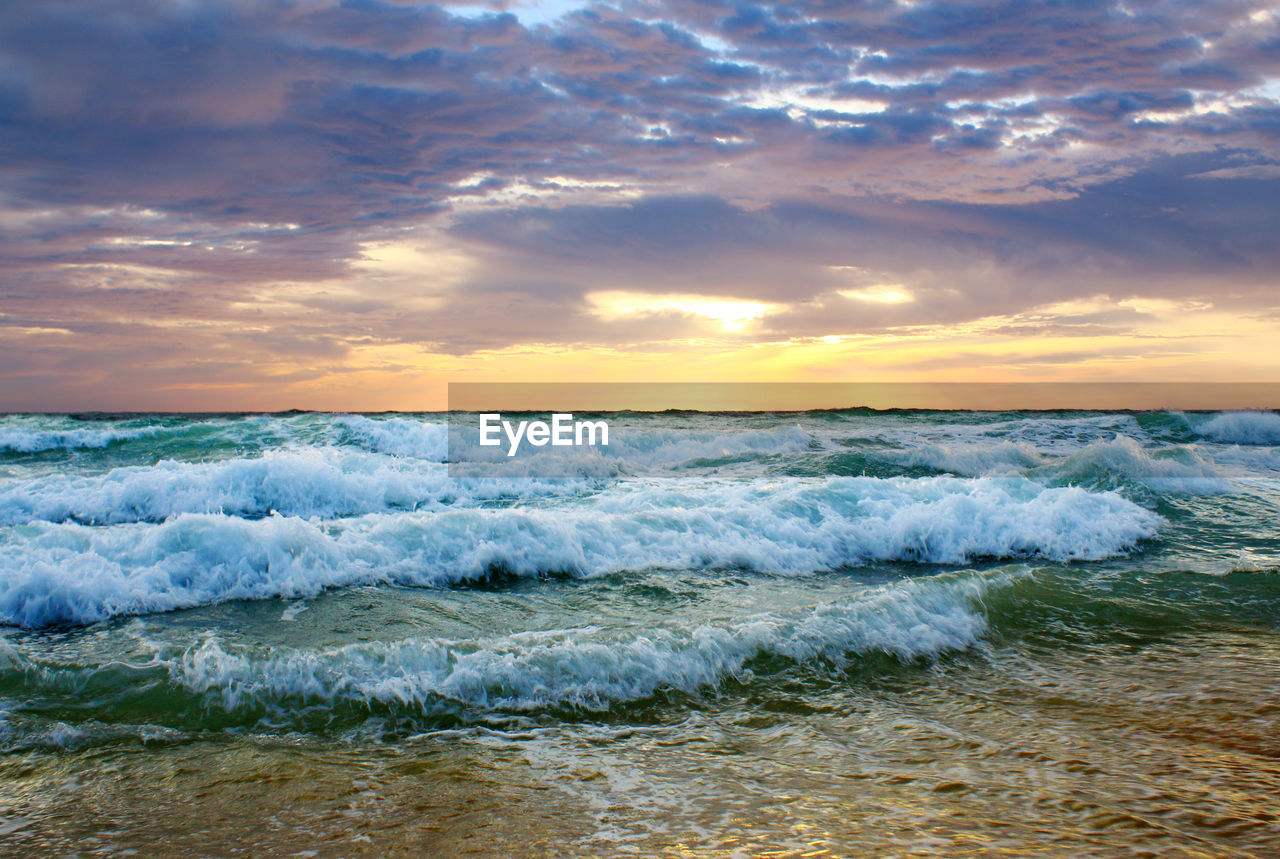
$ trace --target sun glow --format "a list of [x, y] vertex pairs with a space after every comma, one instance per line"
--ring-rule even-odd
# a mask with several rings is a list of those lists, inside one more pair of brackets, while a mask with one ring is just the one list
[[753, 300], [691, 294], [650, 294], [620, 291], [605, 291], [588, 294], [587, 298], [593, 315], [608, 321], [631, 316], [648, 316], [665, 313], [674, 313], [704, 318], [716, 322], [724, 332], [735, 333], [742, 332], [752, 323], [780, 306], [775, 304]]
[[878, 284], [861, 289], [846, 289], [838, 290], [837, 294], [848, 299], [859, 301], [883, 304], [897, 304], [913, 302], [916, 298], [902, 286], [887, 284]]

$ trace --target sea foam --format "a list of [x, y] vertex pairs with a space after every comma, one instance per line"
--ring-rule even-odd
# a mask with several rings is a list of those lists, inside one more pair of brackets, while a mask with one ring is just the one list
[[165, 431], [163, 426], [146, 426], [135, 428], [124, 428], [114, 427], [102, 429], [79, 428], [75, 429], [44, 429], [6, 428], [0, 429], [0, 452], [32, 453], [55, 450], [100, 449], [117, 442], [154, 436]]
[[1280, 414], [1273, 412], [1251, 411], [1221, 413], [1198, 425], [1193, 426], [1193, 430], [1204, 438], [1223, 443], [1253, 445], [1280, 445]]
[[448, 449], [448, 428], [446, 424], [411, 418], [371, 418], [360, 415], [339, 415], [332, 420], [339, 441], [357, 445], [373, 451], [440, 462], [446, 460]]
[[104, 474], [76, 476], [59, 474], [0, 482], [0, 526], [38, 521], [107, 524], [160, 521], [182, 513], [219, 513], [247, 517], [260, 517], [274, 513], [305, 518], [331, 518], [398, 509], [437, 509], [453, 505], [464, 506], [503, 499], [526, 500], [576, 491], [570, 483], [544, 480], [449, 479], [443, 464], [372, 453], [350, 448], [304, 448], [269, 452], [261, 456], [200, 463], [165, 460], [154, 465], [120, 467]]

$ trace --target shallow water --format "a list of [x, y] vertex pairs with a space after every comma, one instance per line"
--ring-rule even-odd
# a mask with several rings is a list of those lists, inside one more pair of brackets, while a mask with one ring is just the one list
[[1077, 855], [1268, 855], [1280, 842], [1280, 422], [1277, 414], [871, 412], [859, 411], [753, 415], [617, 414], [618, 441], [578, 479], [449, 478], [445, 429], [438, 415], [10, 416], [0, 422], [0, 851], [16, 854], [123, 852], [383, 854], [580, 855], [804, 855], [978, 853]]

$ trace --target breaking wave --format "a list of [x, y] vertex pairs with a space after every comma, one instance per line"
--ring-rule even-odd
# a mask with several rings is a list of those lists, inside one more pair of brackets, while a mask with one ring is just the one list
[[1280, 415], [1274, 412], [1254, 411], [1243, 411], [1222, 413], [1192, 428], [1196, 433], [1210, 440], [1223, 443], [1254, 445], [1280, 445]]
[[308, 596], [330, 587], [375, 583], [438, 586], [502, 575], [562, 574], [585, 577], [645, 569], [746, 570], [791, 576], [886, 561], [960, 565], [984, 558], [1100, 559], [1122, 553], [1158, 531], [1161, 517], [1113, 493], [1071, 487], [1047, 488], [1028, 480], [828, 478], [769, 482], [623, 483], [596, 497], [514, 508], [375, 513], [330, 523], [277, 515], [251, 520], [219, 514], [182, 513], [161, 523], [95, 526], [36, 523], [7, 531], [0, 546], [0, 622], [28, 627], [88, 623], [119, 615], [172, 610], [238, 599]]
[[442, 464], [421, 462], [345, 448], [306, 448], [271, 452], [259, 457], [196, 463], [165, 460], [153, 466], [129, 466], [90, 476], [54, 475], [0, 482], [0, 526], [43, 521], [98, 525], [161, 521], [181, 513], [216, 513], [253, 518], [279, 513], [287, 516], [332, 518], [390, 510], [438, 509], [504, 500], [526, 500], [574, 491], [571, 484], [546, 480], [449, 479]]
[[0, 429], [0, 452], [33, 453], [55, 450], [100, 449], [117, 442], [154, 436], [165, 431], [164, 426], [146, 426], [137, 428], [79, 429], [35, 429], [13, 428]]
[[216, 695], [225, 708], [298, 699], [331, 702], [339, 699], [411, 706], [428, 712], [435, 705], [461, 705], [469, 709], [523, 711], [568, 706], [599, 710], [666, 691], [694, 692], [746, 674], [750, 660], [765, 654], [802, 662], [818, 658], [839, 660], [849, 653], [881, 652], [905, 661], [971, 646], [986, 630], [986, 619], [977, 604], [992, 582], [979, 574], [968, 574], [909, 580], [870, 589], [865, 597], [842, 605], [822, 605], [804, 614], [760, 614], [735, 623], [621, 633], [592, 628], [519, 633], [480, 642], [436, 639], [353, 645], [327, 650], [297, 650], [258, 655], [244, 648], [226, 648], [214, 638], [165, 662], [173, 680], [191, 692]]
[[426, 422], [417, 419], [403, 418], [388, 418], [374, 419], [358, 415], [340, 415], [333, 420], [333, 425], [338, 431], [339, 439], [373, 451], [405, 457], [412, 457], [441, 463], [447, 458], [448, 444], [448, 429], [446, 424]]
[[[33, 658], [0, 638], [0, 685], [15, 677], [60, 697], [68, 688], [93, 689], [99, 710], [148, 708], [159, 721], [187, 721], [193, 712], [223, 711], [300, 716], [312, 706], [331, 711], [341, 704], [405, 708], [418, 715], [521, 713], [567, 707], [598, 711], [668, 692], [697, 693], [735, 679], [749, 683], [760, 658], [781, 658], [797, 665], [820, 660], [839, 667], [858, 655], [879, 653], [906, 663], [973, 646], [989, 627], [983, 604], [987, 595], [1027, 576], [1025, 569], [948, 573], [867, 587], [851, 599], [694, 625], [604, 628], [595, 626], [522, 632], [472, 639], [425, 637], [324, 647], [261, 646], [209, 636], [189, 646], [144, 641], [142, 653], [95, 664]], [[161, 698], [150, 693], [159, 685], [169, 687]]]

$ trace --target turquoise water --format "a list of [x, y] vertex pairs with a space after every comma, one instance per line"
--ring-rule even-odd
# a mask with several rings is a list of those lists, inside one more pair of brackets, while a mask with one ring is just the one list
[[850, 411], [763, 414], [613, 414], [614, 443], [577, 478], [449, 478], [446, 428], [440, 415], [8, 416], [0, 421], [0, 851], [16, 854], [123, 852], [383, 854], [576, 855], [818, 855], [934, 853], [1268, 855], [1280, 837], [1280, 414], [883, 412]]

